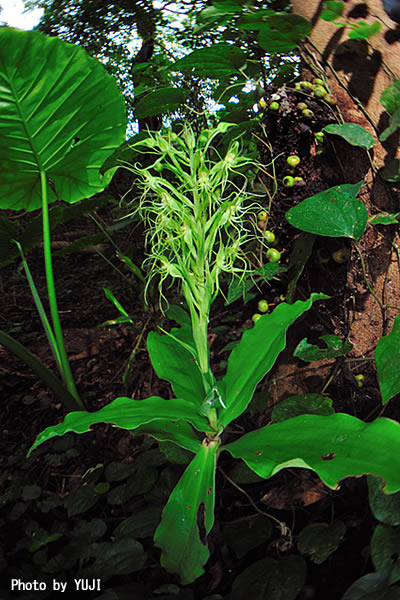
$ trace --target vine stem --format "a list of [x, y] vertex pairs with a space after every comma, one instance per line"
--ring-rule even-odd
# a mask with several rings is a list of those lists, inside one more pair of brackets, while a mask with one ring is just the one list
[[64, 343], [61, 325], [57, 305], [51, 251], [49, 215], [48, 205], [46, 173], [42, 169], [40, 172], [42, 203], [42, 219], [43, 235], [44, 255], [46, 278], [50, 310], [58, 352], [61, 363], [61, 374], [68, 390], [75, 400], [78, 409], [84, 409], [83, 404], [78, 394], [72, 374]]

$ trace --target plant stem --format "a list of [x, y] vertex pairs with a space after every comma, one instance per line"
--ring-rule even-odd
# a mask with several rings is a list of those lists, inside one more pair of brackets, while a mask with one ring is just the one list
[[61, 362], [61, 374], [68, 390], [74, 398], [79, 409], [83, 409], [84, 407], [76, 389], [66, 352], [57, 305], [51, 253], [49, 217], [48, 205], [46, 173], [40, 170], [41, 183], [42, 205], [43, 241], [46, 278], [50, 311], [59, 355]]

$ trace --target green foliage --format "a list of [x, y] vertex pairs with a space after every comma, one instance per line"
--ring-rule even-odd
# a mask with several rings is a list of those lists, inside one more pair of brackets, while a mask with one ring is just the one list
[[295, 357], [308, 362], [325, 359], [331, 359], [346, 355], [347, 353], [351, 351], [353, 347], [351, 343], [343, 343], [338, 336], [331, 334], [320, 337], [328, 348], [320, 348], [307, 342], [306, 338], [300, 341], [293, 354]]
[[378, 342], [376, 348], [376, 365], [380, 390], [382, 397], [383, 405], [400, 392], [400, 379], [399, 364], [400, 352], [399, 348], [400, 338], [400, 315], [395, 319], [391, 333], [387, 336], [381, 338]]
[[294, 417], [305, 414], [330, 415], [334, 413], [331, 399], [318, 393], [307, 393], [309, 394], [296, 395], [288, 397], [275, 406], [272, 412], [272, 419], [277, 422], [285, 421]]
[[323, 523], [313, 523], [305, 527], [299, 534], [297, 542], [297, 546], [301, 554], [308, 554], [313, 562], [317, 564], [323, 563], [332, 553], [336, 551], [345, 534], [346, 528], [345, 524], [341, 521], [335, 521], [331, 524]]
[[375, 138], [361, 126], [353, 123], [344, 123], [342, 124], [331, 124], [324, 127], [323, 131], [332, 134], [337, 135], [345, 139], [350, 145], [362, 147], [367, 150], [371, 149], [375, 143]]
[[345, 184], [336, 186], [308, 198], [287, 212], [286, 217], [290, 224], [299, 229], [318, 235], [330, 237], [344, 237], [353, 239], [357, 241], [361, 238], [366, 228], [368, 217], [367, 211], [363, 203], [356, 198], [363, 182], [355, 184]]

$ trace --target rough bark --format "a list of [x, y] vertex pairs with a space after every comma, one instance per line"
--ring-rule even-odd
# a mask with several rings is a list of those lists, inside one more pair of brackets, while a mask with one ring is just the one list
[[[368, 0], [368, 5], [352, 0], [346, 2], [342, 21], [355, 22], [362, 20], [370, 23], [379, 18], [382, 23], [382, 31], [368, 40], [352, 40], [348, 38], [349, 28], [343, 28], [319, 18], [323, 5], [323, 0], [292, 0], [293, 11], [311, 20], [313, 27], [309, 40], [302, 45], [303, 75], [306, 79], [324, 76], [329, 81], [329, 91], [337, 98], [338, 106], [345, 121], [359, 124], [375, 137], [376, 143], [371, 154], [372, 164], [364, 151], [350, 148], [346, 163], [342, 163], [343, 183], [354, 183], [363, 179], [367, 183], [360, 197], [365, 204], [370, 215], [380, 211], [399, 212], [399, 194], [379, 177], [378, 170], [399, 154], [399, 136], [395, 133], [382, 145], [377, 138], [388, 124], [388, 116], [380, 102], [380, 94], [395, 78], [400, 77], [400, 31], [384, 11], [380, 0]], [[366, 279], [362, 274], [359, 254], [354, 250], [348, 266], [348, 305], [345, 311], [350, 332], [350, 340], [354, 346], [353, 357], [373, 356], [378, 339], [390, 331], [395, 317], [399, 312], [400, 301], [400, 289], [399, 266], [395, 245], [398, 241], [392, 227], [369, 227], [358, 245], [365, 263]], [[273, 403], [289, 393], [305, 392], [303, 377], [283, 379], [281, 385], [277, 385], [272, 396]], [[296, 371], [296, 363], [286, 355], [281, 361], [275, 374], [278, 379]]]

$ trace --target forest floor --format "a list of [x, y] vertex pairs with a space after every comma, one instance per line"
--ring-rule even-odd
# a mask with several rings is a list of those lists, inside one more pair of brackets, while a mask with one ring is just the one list
[[[100, 581], [99, 588], [85, 591], [86, 597], [100, 600], [169, 598], [195, 600], [228, 598], [237, 576], [247, 572], [249, 588], [254, 577], [249, 567], [263, 560], [296, 557], [296, 568], [307, 566], [306, 584], [297, 599], [338, 600], [357, 578], [374, 570], [369, 555], [369, 544], [375, 521], [368, 506], [368, 490], [365, 478], [344, 480], [336, 492], [325, 487], [313, 473], [304, 469], [286, 469], [265, 482], [223, 452], [217, 475], [216, 521], [210, 537], [211, 556], [203, 576], [190, 586], [180, 587], [178, 579], [160, 567], [159, 552], [151, 542], [163, 507], [189, 459], [186, 452], [174, 453], [170, 447], [161, 447], [155, 440], [99, 424], [82, 436], [69, 435], [46, 442], [26, 458], [29, 448], [41, 430], [62, 420], [66, 412], [61, 404], [28, 368], [0, 346], [0, 386], [2, 402], [0, 421], [0, 598], [53, 598], [52, 581], [66, 581], [72, 590], [74, 577]], [[95, 411], [121, 395], [141, 399], [153, 395], [171, 398], [170, 385], [156, 378], [144, 344], [148, 333], [169, 323], [158, 307], [157, 289], [150, 296], [149, 306], [144, 303], [142, 286], [116, 257], [114, 247], [105, 243], [100, 254], [82, 252], [53, 257], [59, 309], [69, 358], [78, 390], [88, 410]], [[328, 293], [331, 299], [313, 308], [289, 330], [288, 344], [277, 365], [259, 387], [249, 410], [238, 420], [237, 427], [246, 432], [270, 423], [273, 408], [290, 394], [323, 393], [332, 398], [334, 410], [369, 420], [378, 416], [382, 408], [372, 356], [380, 334], [373, 327], [364, 333], [363, 347], [371, 349], [360, 356], [356, 348], [348, 357], [361, 360], [349, 363], [343, 359], [307, 364], [291, 356], [301, 338], [320, 344], [320, 335], [336, 333], [343, 341], [350, 336], [348, 308], [355, 295], [348, 274], [351, 266], [353, 286], [361, 284], [364, 297], [366, 288], [360, 264], [345, 242], [350, 259], [342, 264], [322, 259], [344, 245], [336, 239], [317, 238], [312, 253], [298, 281], [296, 298], [305, 299], [313, 291]], [[54, 371], [56, 367], [22, 270], [14, 264], [1, 268], [0, 327], [23, 343]], [[284, 275], [264, 284], [244, 303], [241, 298], [228, 307], [221, 296], [213, 303], [209, 331], [212, 367], [218, 376], [229, 358], [224, 346], [239, 339], [244, 330], [250, 326], [260, 298], [265, 297], [273, 308], [287, 292], [288, 278]], [[299, 173], [307, 183], [304, 188], [280, 191], [271, 209], [271, 224], [277, 230], [285, 267], [299, 234], [284, 220], [285, 211], [298, 201], [326, 188], [330, 173], [330, 186], [339, 184], [336, 165], [322, 175], [316, 157], [303, 163]], [[343, 521], [347, 532], [336, 550], [321, 562], [301, 557], [295, 541], [300, 531], [311, 523], [328, 523]], [[302, 154], [302, 134], [309, 153], [309, 131], [297, 131], [287, 120], [285, 132], [276, 124], [274, 155], [279, 154], [279, 138], [286, 149], [292, 138], [293, 151]], [[143, 257], [143, 236], [137, 231], [120, 233], [124, 251], [139, 266]], [[46, 297], [42, 251], [38, 248], [31, 251], [28, 261], [42, 299]], [[40, 592], [11, 592], [11, 579], [46, 582], [47, 589]], [[119, 314], [102, 289], [109, 288], [132, 318], [133, 324], [110, 324]], [[400, 421], [400, 411], [392, 403], [384, 415]], [[314, 130], [330, 121], [325, 113], [318, 116]], [[276, 159], [276, 169], [284, 174], [284, 158]], [[354, 376], [362, 372], [365, 385], [360, 389]], [[172, 304], [181, 301], [169, 290], [168, 299]], [[54, 230], [65, 237], [66, 225]], [[128, 376], [127, 367], [130, 357], [133, 365]], [[122, 273], [110, 268], [112, 262]]]

